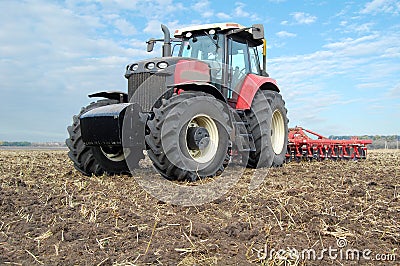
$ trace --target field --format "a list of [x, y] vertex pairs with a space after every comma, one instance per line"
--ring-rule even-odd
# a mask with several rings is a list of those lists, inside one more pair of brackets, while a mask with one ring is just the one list
[[[256, 189], [248, 189], [253, 172], [248, 169], [236, 185], [229, 190], [223, 197], [199, 206], [186, 207], [163, 202], [147, 193], [135, 180], [141, 176], [117, 176], [85, 177], [76, 171], [67, 157], [67, 151], [29, 150], [0, 150], [0, 265], [286, 265], [376, 265], [379, 259], [382, 266], [400, 264], [400, 151], [370, 151], [367, 161], [332, 161], [292, 163], [265, 172], [265, 182]], [[148, 176], [155, 175], [150, 166], [133, 174]], [[183, 184], [191, 187], [197, 184]]]

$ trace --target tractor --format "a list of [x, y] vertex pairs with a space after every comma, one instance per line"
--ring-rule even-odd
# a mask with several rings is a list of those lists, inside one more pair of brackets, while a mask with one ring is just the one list
[[151, 39], [147, 41], [147, 52], [153, 51], [155, 43], [162, 42], [162, 56], [135, 62], [126, 66], [125, 75], [128, 85], [128, 92], [104, 91], [95, 93], [88, 96], [103, 98], [83, 108], [79, 114], [73, 117], [73, 124], [68, 127], [69, 138], [65, 141], [69, 149], [68, 154], [76, 169], [85, 175], [119, 174], [130, 173], [147, 154], [156, 170], [164, 177], [170, 180], [191, 181], [203, 178], [219, 176], [234, 158], [239, 156], [244, 166], [252, 168], [279, 166], [284, 163], [287, 150], [288, 130], [287, 110], [276, 81], [266, 73], [266, 41], [264, 37], [264, 28], [262, 24], [254, 24], [248, 28], [236, 23], [216, 23], [183, 28], [175, 31], [172, 38], [166, 25], [160, 25], [164, 35], [163, 39]]

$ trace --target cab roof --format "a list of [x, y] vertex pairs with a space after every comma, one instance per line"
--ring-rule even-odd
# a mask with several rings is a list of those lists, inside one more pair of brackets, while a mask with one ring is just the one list
[[202, 30], [219, 29], [219, 30], [238, 29], [245, 28], [245, 27], [237, 23], [228, 22], [226, 23], [221, 23], [207, 24], [191, 26], [180, 29], [177, 29], [174, 34], [175, 37], [183, 37], [185, 33], [190, 32]]

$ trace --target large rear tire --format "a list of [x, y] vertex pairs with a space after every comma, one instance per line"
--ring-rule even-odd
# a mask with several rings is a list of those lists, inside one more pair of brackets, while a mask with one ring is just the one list
[[[184, 92], [178, 95], [176, 94], [167, 100], [162, 100], [162, 105], [158, 108], [154, 108], [154, 116], [147, 123], [147, 134], [145, 138], [147, 147], [147, 153], [157, 171], [166, 178], [170, 180], [185, 180], [192, 181], [206, 177], [212, 177], [222, 174], [230, 159], [229, 150], [229, 134], [232, 128], [229, 124], [230, 120], [226, 105], [220, 102], [212, 96], [201, 92]], [[194, 143], [193, 138], [193, 131], [203, 136], [203, 137], [197, 141], [197, 147]]]
[[246, 114], [246, 118], [248, 122], [249, 126], [248, 130], [253, 136], [256, 151], [250, 152], [247, 166], [253, 168], [280, 166], [285, 162], [287, 149], [288, 129], [287, 111], [285, 107], [285, 103], [279, 93], [272, 91], [264, 91], [258, 90], [254, 98], [250, 109]]
[[68, 156], [74, 162], [74, 166], [78, 171], [87, 176], [95, 175], [98, 176], [105, 173], [111, 175], [118, 174], [129, 173], [129, 169], [126, 163], [122, 147], [110, 147], [88, 146], [83, 142], [81, 134], [80, 117], [85, 113], [91, 110], [99, 107], [119, 103], [115, 100], [104, 99], [92, 103], [81, 109], [81, 112], [73, 117], [73, 124], [67, 128], [70, 137], [66, 140], [66, 144], [69, 149]]

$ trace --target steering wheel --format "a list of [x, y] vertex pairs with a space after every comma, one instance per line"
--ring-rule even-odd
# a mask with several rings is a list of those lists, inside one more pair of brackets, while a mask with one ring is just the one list
[[241, 69], [240, 70], [238, 66], [236, 66], [234, 71], [233, 72], [232, 79], [232, 83], [235, 87], [240, 80], [246, 73], [246, 68]]
[[244, 69], [241, 69], [238, 75], [238, 80], [240, 80], [242, 76], [244, 76], [246, 73], [246, 68], [242, 68]]

